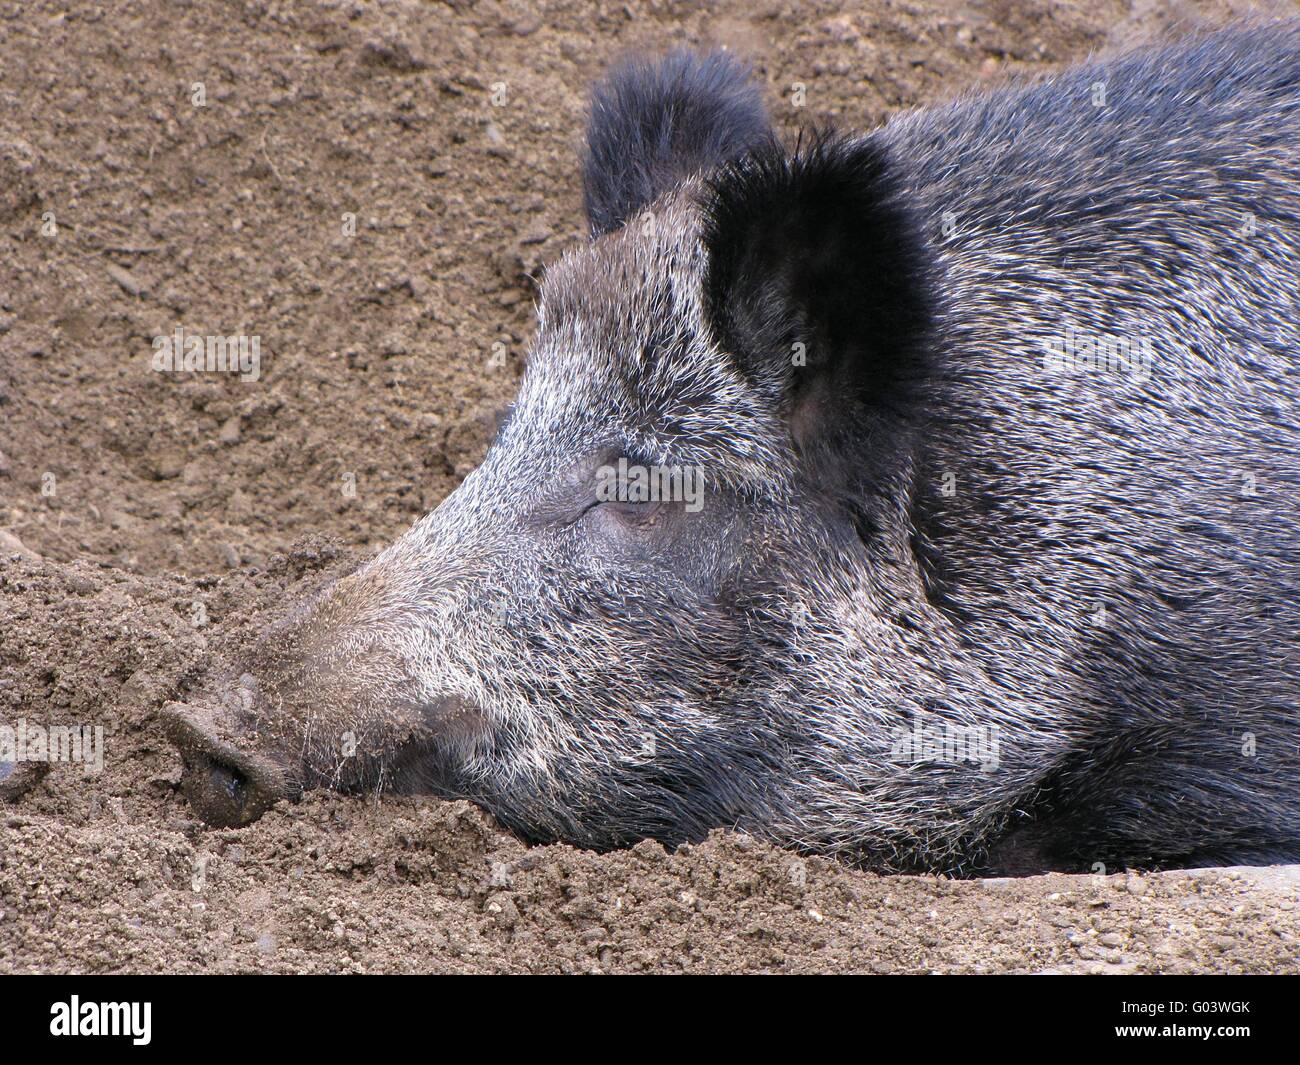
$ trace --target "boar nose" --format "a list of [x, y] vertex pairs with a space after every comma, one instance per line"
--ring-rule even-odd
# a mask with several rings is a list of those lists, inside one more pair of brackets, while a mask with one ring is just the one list
[[181, 753], [184, 764], [181, 786], [184, 794], [197, 814], [212, 827], [236, 827], [252, 823], [281, 798], [297, 798], [297, 793], [280, 768], [268, 759], [239, 750], [216, 735], [213, 729], [206, 727], [191, 707], [173, 702], [164, 709], [162, 717], [165, 732]]

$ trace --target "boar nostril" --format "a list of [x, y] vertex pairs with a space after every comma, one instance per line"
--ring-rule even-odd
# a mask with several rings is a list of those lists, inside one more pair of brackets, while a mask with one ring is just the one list
[[182, 778], [182, 790], [194, 809], [207, 823], [216, 827], [234, 827], [249, 823], [262, 813], [269, 803], [247, 776], [236, 767], [198, 753], [184, 756], [185, 768]]
[[164, 727], [170, 739], [179, 748], [185, 765], [181, 783], [182, 791], [200, 817], [213, 827], [236, 827], [252, 823], [279, 799], [297, 797], [284, 773], [269, 760], [237, 749], [202, 725], [189, 707], [172, 703], [163, 713]]
[[235, 768], [212, 762], [210, 770], [211, 782], [214, 788], [225, 795], [235, 807], [242, 810], [246, 804], [248, 796], [248, 782], [246, 777]]
[[191, 761], [187, 760], [186, 772], [182, 779], [182, 788], [195, 810], [210, 824], [217, 827], [235, 827], [250, 823], [258, 818], [280, 795], [269, 789], [260, 786], [238, 767], [220, 759], [200, 755]]

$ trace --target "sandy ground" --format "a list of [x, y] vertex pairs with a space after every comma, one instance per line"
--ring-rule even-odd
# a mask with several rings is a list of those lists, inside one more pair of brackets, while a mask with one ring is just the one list
[[[244, 2], [141, 0], [105, 5], [0, 2], [0, 721], [101, 725], [107, 745], [103, 772], [60, 766], [39, 780], [22, 768], [0, 780], [0, 971], [1215, 971], [1300, 971], [1300, 869], [1036, 877], [992, 882], [879, 877], [724, 834], [669, 855], [653, 843], [610, 855], [520, 845], [472, 807], [425, 800], [313, 796], [241, 831], [205, 831], [178, 794], [180, 763], [156, 727], [159, 706], [198, 684], [214, 650], [241, 640], [294, 596], [392, 538], [447, 493], [480, 458], [519, 377], [537, 275], [582, 230], [573, 158], [588, 81], [621, 52], [684, 43], [725, 43], [755, 59], [785, 131], [816, 121], [870, 127], [896, 111], [1016, 72], [1041, 71], [1148, 35], [1231, 18], [1260, 5], [1205, 3], [730, 0], [719, 4]], [[261, 337], [260, 378], [153, 372], [151, 339], [175, 331]], [[793, 83], [806, 85], [806, 105], [793, 107]]]

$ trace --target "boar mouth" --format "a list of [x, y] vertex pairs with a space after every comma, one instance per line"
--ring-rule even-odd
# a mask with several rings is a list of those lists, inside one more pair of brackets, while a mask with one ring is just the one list
[[201, 716], [186, 704], [170, 703], [162, 713], [163, 730], [180, 752], [184, 763], [181, 788], [192, 807], [206, 823], [214, 827], [238, 827], [252, 823], [282, 798], [297, 799], [300, 793], [283, 770], [269, 759], [242, 751], [217, 736], [213, 730], [202, 723]]

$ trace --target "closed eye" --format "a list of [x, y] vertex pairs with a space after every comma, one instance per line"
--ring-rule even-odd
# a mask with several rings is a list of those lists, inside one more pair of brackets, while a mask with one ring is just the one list
[[571, 527], [597, 510], [613, 515], [630, 524], [649, 521], [662, 508], [663, 500], [641, 501], [614, 499], [605, 500], [591, 499], [564, 525]]
[[642, 522], [648, 521], [659, 511], [663, 504], [662, 500], [641, 501], [618, 500], [608, 500], [597, 504], [626, 520]]

